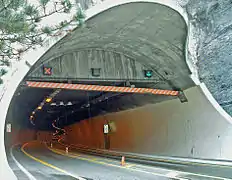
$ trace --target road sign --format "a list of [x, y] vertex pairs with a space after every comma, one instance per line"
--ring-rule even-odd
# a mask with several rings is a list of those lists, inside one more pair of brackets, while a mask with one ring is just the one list
[[109, 133], [109, 125], [108, 124], [104, 124], [104, 132], [105, 134]]
[[9, 122], [6, 126], [6, 130], [7, 132], [11, 132], [11, 124]]

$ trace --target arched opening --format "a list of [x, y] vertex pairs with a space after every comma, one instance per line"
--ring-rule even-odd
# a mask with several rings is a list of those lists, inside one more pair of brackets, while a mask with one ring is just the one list
[[[12, 133], [5, 133], [5, 146], [9, 148], [12, 144], [26, 142], [30, 140], [51, 140], [51, 132], [55, 131], [52, 125], [54, 119], [58, 120], [58, 126], [69, 131], [67, 138], [69, 143], [81, 143], [85, 145], [104, 149], [106, 140], [102, 132], [103, 124], [115, 124], [117, 130], [111, 134], [109, 148], [116, 150], [171, 156], [211, 157], [218, 153], [222, 147], [218, 148], [208, 154], [208, 148], [202, 147], [202, 142], [199, 137], [215, 138], [217, 133], [221, 134], [224, 128], [228, 124], [214, 109], [201, 90], [194, 82], [191, 77], [191, 72], [186, 61], [186, 45], [188, 30], [185, 20], [178, 12], [164, 5], [158, 3], [136, 2], [117, 5], [89, 18], [84, 28], [75, 30], [60, 40], [45, 53], [40, 58], [30, 69], [17, 88], [11, 101], [6, 118], [6, 124], [12, 124]], [[58, 83], [126, 87], [130, 87], [167, 90], [174, 91], [183, 91], [189, 101], [185, 105], [175, 96], [99, 91], [62, 89], [56, 94], [58, 87], [54, 88], [47, 86], [43, 88], [29, 87], [27, 82], [37, 82], [37, 85], [43, 83]], [[219, 131], [210, 130], [206, 132], [201, 131], [211, 123], [205, 120], [210, 117], [215, 122], [219, 119], [218, 127]], [[227, 152], [217, 158], [232, 157]], [[44, 102], [47, 98], [55, 94], [50, 102]], [[208, 143], [208, 147], [215, 147], [214, 143]], [[210, 115], [202, 113], [203, 107]], [[199, 134], [194, 133], [199, 128]], [[124, 142], [125, 134], [127, 138]]]

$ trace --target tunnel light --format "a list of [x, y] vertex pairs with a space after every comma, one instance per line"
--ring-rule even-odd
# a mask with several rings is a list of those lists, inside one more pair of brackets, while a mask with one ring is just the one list
[[68, 106], [72, 105], [72, 102], [68, 102], [67, 105], [70, 105]]
[[30, 116], [30, 120], [33, 120], [34, 117], [32, 116]]
[[36, 109], [41, 110], [42, 108], [42, 106], [40, 106]]
[[35, 111], [33, 111], [32, 113], [34, 116], [35, 112]]
[[153, 75], [153, 71], [151, 70], [144, 70], [144, 76], [147, 78], [151, 78]]
[[134, 88], [135, 88], [135, 85], [133, 84], [129, 87]]
[[61, 100], [60, 105], [63, 106], [64, 104], [63, 100], [62, 102]]
[[46, 102], [49, 103], [52, 101], [52, 98], [48, 97], [50, 98], [46, 98]]

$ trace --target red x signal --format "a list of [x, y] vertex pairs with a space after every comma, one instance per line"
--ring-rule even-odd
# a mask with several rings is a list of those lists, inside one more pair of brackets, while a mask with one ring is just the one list
[[50, 67], [43, 67], [43, 71], [44, 75], [52, 75], [52, 68]]

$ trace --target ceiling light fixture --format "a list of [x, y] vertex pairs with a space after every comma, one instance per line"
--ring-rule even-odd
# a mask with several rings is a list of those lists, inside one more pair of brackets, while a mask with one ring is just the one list
[[67, 105], [72, 105], [72, 102], [68, 102]]
[[47, 99], [46, 97], [46, 102], [49, 103], [52, 101], [52, 98], [48, 97]]
[[36, 109], [41, 110], [42, 108], [42, 106], [40, 106]]
[[61, 100], [60, 105], [62, 105], [63, 107], [64, 103], [63, 100], [62, 102]]

